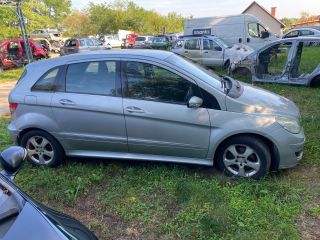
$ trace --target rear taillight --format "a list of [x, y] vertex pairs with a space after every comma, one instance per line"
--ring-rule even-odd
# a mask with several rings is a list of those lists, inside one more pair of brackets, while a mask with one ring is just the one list
[[80, 45], [80, 41], [78, 39], [76, 42], [76, 46], [79, 47]]
[[9, 103], [9, 107], [11, 115], [14, 113], [17, 108], [18, 104], [19, 103]]

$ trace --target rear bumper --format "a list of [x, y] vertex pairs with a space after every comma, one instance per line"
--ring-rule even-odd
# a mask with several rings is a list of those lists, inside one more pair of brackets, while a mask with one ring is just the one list
[[13, 140], [16, 145], [19, 145], [19, 131], [15, 128], [14, 124], [10, 123], [7, 128], [8, 131], [11, 139]]

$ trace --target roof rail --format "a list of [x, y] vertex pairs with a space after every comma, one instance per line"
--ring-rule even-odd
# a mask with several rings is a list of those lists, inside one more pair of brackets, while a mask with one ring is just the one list
[[196, 34], [194, 35], [183, 35], [178, 37], [178, 38], [191, 37], [204, 37], [206, 38], [214, 36], [216, 35], [208, 35]]

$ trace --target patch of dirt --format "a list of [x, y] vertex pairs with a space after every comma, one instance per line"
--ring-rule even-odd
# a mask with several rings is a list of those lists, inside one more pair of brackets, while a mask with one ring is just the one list
[[308, 211], [312, 208], [316, 206], [320, 206], [320, 167], [316, 165], [312, 167], [310, 166], [306, 167], [302, 166], [299, 166], [293, 170], [290, 175], [298, 178], [304, 181], [308, 184], [308, 187], [313, 194], [314, 195], [313, 199], [313, 203], [307, 203], [304, 207], [305, 211], [299, 218], [297, 224], [298, 229], [301, 235], [301, 238], [305, 240], [316, 240], [320, 239], [320, 215], [314, 216]]
[[320, 238], [320, 215], [318, 216], [312, 216], [308, 213], [306, 212], [300, 217], [298, 225], [298, 228], [301, 234], [302, 239], [307, 240], [319, 240]]
[[74, 217], [88, 227], [96, 235], [99, 240], [146, 240], [157, 239], [153, 232], [150, 231], [150, 229], [146, 229], [142, 223], [138, 222], [132, 222], [128, 223], [124, 221], [119, 217], [112, 214], [101, 204], [100, 197], [102, 190], [102, 186], [90, 190], [90, 192], [79, 197], [75, 203], [73, 204], [64, 205], [61, 210], [63, 212]]

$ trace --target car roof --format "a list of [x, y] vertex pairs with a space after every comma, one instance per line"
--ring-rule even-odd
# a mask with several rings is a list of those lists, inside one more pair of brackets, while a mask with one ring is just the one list
[[316, 31], [320, 31], [318, 29], [309, 27], [303, 27], [299, 28], [292, 29], [288, 32], [299, 30], [307, 30]]
[[82, 60], [90, 60], [99, 58], [112, 57], [119, 58], [123, 57], [132, 58], [152, 58], [160, 60], [163, 60], [175, 54], [169, 51], [155, 50], [101, 50], [99, 51], [86, 52], [82, 53], [72, 54], [56, 58], [51, 58], [51, 59], [34, 62], [27, 65], [34, 66], [39, 66], [48, 64], [54, 66], [66, 64], [73, 61]]

